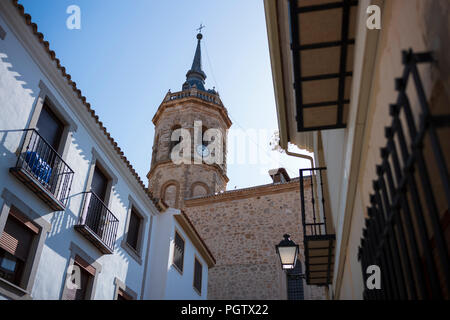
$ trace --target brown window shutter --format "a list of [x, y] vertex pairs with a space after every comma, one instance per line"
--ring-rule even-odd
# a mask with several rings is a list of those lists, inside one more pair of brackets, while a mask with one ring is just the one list
[[133, 297], [121, 289], [119, 289], [118, 294], [117, 300], [134, 300]]
[[78, 288], [75, 287], [71, 289], [67, 288], [65, 290], [63, 300], [84, 300], [87, 298], [86, 295], [88, 290], [89, 282], [91, 276], [83, 267], [80, 271], [80, 287]]
[[195, 258], [194, 273], [194, 286], [198, 291], [201, 295], [202, 281], [202, 266], [200, 262]]
[[82, 268], [91, 275], [94, 276], [95, 276], [96, 270], [95, 268], [83, 259], [80, 256], [76, 255], [74, 260], [77, 265]]
[[40, 229], [29, 219], [15, 208], [13, 207], [11, 207], [11, 209], [9, 213], [9, 215], [14, 217], [15, 218], [31, 230], [33, 233], [38, 234], [39, 234]]
[[26, 261], [28, 256], [29, 250], [33, 239], [34, 233], [27, 227], [16, 218], [9, 216], [2, 234], [0, 238], [0, 247], [2, 248], [22, 261]]
[[173, 261], [174, 265], [176, 265], [180, 271], [183, 271], [184, 257], [184, 249], [185, 243], [182, 237], [176, 232], [175, 234], [174, 249], [174, 254]]

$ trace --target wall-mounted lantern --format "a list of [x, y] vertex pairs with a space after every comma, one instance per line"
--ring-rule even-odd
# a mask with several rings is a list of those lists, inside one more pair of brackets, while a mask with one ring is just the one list
[[290, 235], [286, 234], [285, 233], [284, 238], [276, 247], [276, 251], [280, 259], [281, 265], [283, 270], [288, 270], [294, 268], [297, 261], [299, 250], [299, 246], [294, 242], [290, 239]]

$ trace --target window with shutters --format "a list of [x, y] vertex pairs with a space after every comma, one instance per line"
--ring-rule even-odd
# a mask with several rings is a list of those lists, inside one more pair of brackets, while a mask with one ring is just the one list
[[120, 289], [119, 288], [117, 296], [117, 300], [134, 300], [132, 296], [125, 292], [124, 290]]
[[117, 300], [136, 300], [138, 299], [138, 295], [122, 281], [119, 278], [115, 277], [114, 282], [116, 289], [115, 287], [114, 299]]
[[92, 293], [92, 288], [94, 280], [96, 273], [96, 269], [85, 260], [78, 255], [75, 255], [73, 262], [72, 274], [70, 284], [66, 286], [63, 296], [63, 300], [87, 300], [91, 299]]
[[181, 273], [183, 272], [184, 255], [184, 251], [185, 243], [184, 239], [180, 236], [178, 232], [175, 232], [174, 247], [173, 260], [173, 264], [177, 270]]
[[194, 268], [194, 278], [193, 285], [199, 295], [201, 295], [202, 283], [202, 265], [198, 259], [196, 258], [195, 257]]
[[6, 222], [4, 229], [1, 234], [0, 241], [0, 277], [18, 286], [23, 287], [22, 283], [24, 269], [29, 259], [30, 249], [35, 236], [39, 233], [39, 229], [30, 221], [27, 219], [16, 210], [11, 210]]

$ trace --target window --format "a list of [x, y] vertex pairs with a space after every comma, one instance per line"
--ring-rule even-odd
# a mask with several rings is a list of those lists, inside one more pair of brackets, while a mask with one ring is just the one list
[[129, 199], [130, 203], [127, 216], [127, 220], [124, 235], [121, 242], [121, 246], [138, 264], [142, 264], [143, 239], [145, 230], [144, 226], [146, 225], [148, 217], [144, 214], [142, 214], [143, 211], [136, 202], [130, 194]]
[[99, 277], [98, 276], [102, 270], [102, 265], [96, 261], [74, 243], [71, 241], [70, 248], [71, 253], [69, 261], [69, 265], [66, 273], [66, 277], [61, 298], [63, 300], [90, 300], [94, 299], [95, 295], [96, 284]]
[[202, 264], [197, 260], [199, 259], [195, 258], [194, 267], [194, 278], [193, 285], [197, 292], [201, 295], [202, 283]]
[[13, 209], [9, 214], [3, 231], [0, 238], [0, 277], [18, 286], [21, 286], [23, 276], [24, 268], [28, 260], [31, 245], [35, 235], [39, 233], [39, 229], [30, 221], [18, 212], [17, 210]]
[[0, 202], [4, 203], [0, 207], [0, 294], [11, 299], [25, 299], [29, 298], [36, 278], [36, 274], [44, 244], [48, 233], [51, 229], [51, 224], [6, 188], [4, 188], [0, 196]]
[[176, 269], [182, 273], [183, 271], [184, 250], [185, 243], [184, 239], [180, 236], [178, 232], [175, 232], [174, 246], [173, 263], [173, 264], [176, 268]]
[[129, 288], [126, 284], [116, 277], [114, 280], [115, 288], [116, 286], [114, 295], [115, 299], [116, 300], [137, 300], [138, 296], [133, 290]]
[[301, 275], [302, 271], [302, 265], [299, 259], [297, 262], [294, 268], [294, 269], [287, 270], [287, 284], [288, 296], [288, 300], [304, 300], [304, 295], [303, 280], [300, 275]]
[[0, 39], [3, 40], [5, 39], [6, 35], [6, 31], [0, 26]]
[[121, 289], [118, 290], [117, 300], [133, 300], [133, 298], [123, 290]]
[[74, 277], [79, 276], [79, 287], [76, 281], [72, 281], [72, 286], [66, 290], [65, 295], [65, 300], [88, 300], [91, 289], [94, 276], [95, 278], [96, 269], [78, 255], [76, 255], [74, 261], [74, 265], [79, 268], [74, 268]]
[[104, 202], [105, 202], [106, 198], [106, 193], [108, 185], [108, 179], [106, 176], [97, 165], [95, 167], [91, 185], [91, 190], [96, 194], [98, 198]]
[[130, 218], [127, 236], [127, 242], [134, 250], [138, 251], [138, 242], [141, 224], [141, 218], [132, 207]]
[[44, 104], [37, 123], [36, 127], [40, 135], [52, 146], [55, 151], [59, 151], [58, 150], [60, 143], [64, 128], [63, 124], [58, 118], [50, 109], [46, 101]]
[[182, 129], [180, 125], [175, 125], [177, 126], [172, 127], [169, 139], [170, 142], [169, 157], [171, 156], [171, 153], [174, 147], [180, 143], [181, 143], [182, 139], [181, 134], [178, 138], [178, 140], [172, 140], [172, 136], [176, 130]]
[[161, 194], [162, 198], [169, 207], [177, 208], [178, 206], [179, 191], [179, 187], [178, 183], [172, 180], [163, 185]]

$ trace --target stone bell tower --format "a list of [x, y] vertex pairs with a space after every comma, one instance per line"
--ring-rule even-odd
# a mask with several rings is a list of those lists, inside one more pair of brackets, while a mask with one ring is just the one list
[[[197, 36], [197, 47], [191, 68], [186, 75], [186, 80], [182, 86], [182, 90], [174, 93], [169, 90], [152, 120], [155, 127], [155, 136], [152, 153], [151, 167], [147, 177], [149, 181], [149, 188], [155, 197], [163, 199], [170, 207], [183, 208], [184, 199], [209, 195], [225, 190], [228, 179], [226, 172], [227, 131], [232, 124], [218, 94], [214, 89], [205, 89], [206, 74], [202, 71], [201, 50], [201, 40], [203, 36], [200, 32]], [[174, 155], [181, 155], [185, 161], [181, 163], [174, 161]], [[183, 139], [175, 133], [184, 132]], [[184, 147], [183, 152], [179, 153], [177, 147]], [[212, 133], [215, 138], [210, 138]]]

